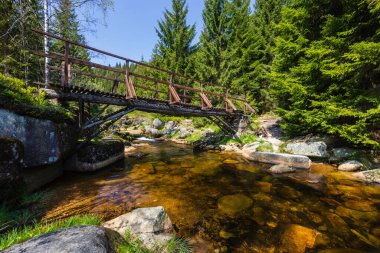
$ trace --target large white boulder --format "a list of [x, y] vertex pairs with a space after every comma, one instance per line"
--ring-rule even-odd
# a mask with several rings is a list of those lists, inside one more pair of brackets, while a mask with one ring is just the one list
[[168, 215], [162, 206], [156, 206], [158, 207], [143, 208], [139, 208], [118, 217], [112, 220], [108, 221], [103, 224], [104, 227], [109, 228], [118, 232], [123, 235], [128, 231], [134, 236], [140, 239], [146, 247], [151, 249], [158, 245], [162, 245], [173, 237], [169, 234], [173, 229], [172, 223]]
[[293, 154], [308, 156], [315, 157], [328, 157], [327, 146], [325, 142], [319, 141], [317, 142], [300, 142], [288, 143], [286, 146], [286, 151]]

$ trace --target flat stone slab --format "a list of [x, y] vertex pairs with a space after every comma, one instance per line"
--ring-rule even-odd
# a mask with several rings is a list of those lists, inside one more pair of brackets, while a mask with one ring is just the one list
[[291, 166], [296, 168], [305, 169], [309, 169], [311, 165], [311, 160], [306, 156], [280, 153], [262, 152], [254, 152], [244, 151], [243, 154], [248, 160], [260, 162], [264, 163], [277, 164], [281, 164]]
[[76, 226], [74, 227], [66, 228], [54, 231], [31, 239], [19, 244], [17, 244], [1, 252], [4, 253], [54, 253], [89, 253], [87, 252], [96, 253], [108, 253], [115, 252], [114, 246], [110, 240], [110, 236], [120, 236], [115, 232], [111, 231], [102, 227], [96, 226]]

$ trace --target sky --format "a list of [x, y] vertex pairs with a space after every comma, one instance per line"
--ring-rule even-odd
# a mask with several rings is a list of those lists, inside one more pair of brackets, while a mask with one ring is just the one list
[[[94, 33], [85, 33], [87, 45], [135, 60], [141, 60], [142, 56], [146, 60], [150, 60], [153, 49], [158, 39], [155, 28], [159, 19], [163, 18], [163, 13], [166, 8], [171, 9], [171, 0], [114, 0], [114, 8], [108, 12], [104, 19], [100, 10], [95, 11], [94, 15], [101, 21], [105, 20], [106, 26], [98, 23]], [[198, 41], [199, 36], [203, 25], [202, 18], [203, 0], [187, 0], [189, 10], [188, 17], [188, 24], [196, 24], [196, 29], [197, 35], [194, 41]], [[94, 61], [104, 64], [109, 64], [113, 65], [119, 60], [108, 58], [93, 58]]]

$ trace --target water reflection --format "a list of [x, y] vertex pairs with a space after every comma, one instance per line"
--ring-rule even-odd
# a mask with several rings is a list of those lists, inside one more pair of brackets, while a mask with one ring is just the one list
[[182, 145], [163, 143], [141, 143], [134, 145], [133, 153], [140, 152], [149, 155], [126, 158], [125, 163], [115, 165], [107, 170], [89, 175], [79, 174], [70, 174], [51, 186], [48, 190], [56, 195], [47, 208], [45, 219], [55, 219], [85, 212], [101, 215], [106, 219], [110, 219], [136, 208], [161, 205], [165, 207], [175, 226], [179, 235], [191, 238], [196, 252], [318, 252], [346, 252], [350, 249], [365, 252], [377, 252], [380, 247], [380, 187], [358, 183], [346, 173], [337, 172], [333, 166], [314, 164], [310, 172], [303, 172], [281, 176], [273, 176], [267, 173], [268, 165], [249, 163], [242, 157], [232, 153], [211, 152], [194, 154], [190, 148]]

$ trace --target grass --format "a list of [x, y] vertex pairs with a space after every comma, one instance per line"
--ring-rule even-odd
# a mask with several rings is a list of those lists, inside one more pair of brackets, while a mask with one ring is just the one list
[[48, 100], [45, 99], [45, 95], [43, 92], [39, 92], [36, 88], [28, 86], [28, 88], [23, 81], [19, 79], [8, 77], [0, 73], [0, 107], [10, 110], [18, 114], [32, 117], [42, 119], [48, 119], [58, 123], [73, 123], [73, 118], [72, 114], [68, 111], [59, 106], [51, 104]]
[[64, 220], [60, 220], [53, 222], [49, 223], [45, 222], [14, 229], [5, 234], [0, 237], [0, 250], [3, 250], [15, 244], [23, 242], [34, 237], [54, 231], [58, 229], [64, 228], [81, 225], [101, 225], [101, 219], [95, 216], [89, 215], [79, 215], [77, 216], [73, 216], [69, 218]]
[[135, 237], [128, 231], [124, 234], [125, 242], [117, 245], [116, 251], [119, 253], [156, 253], [160, 252], [175, 253], [188, 253], [192, 252], [190, 248], [186, 239], [178, 238], [174, 237], [174, 238], [168, 241], [163, 245], [157, 245], [152, 248], [154, 249], [147, 249], [143, 244], [141, 240]]

